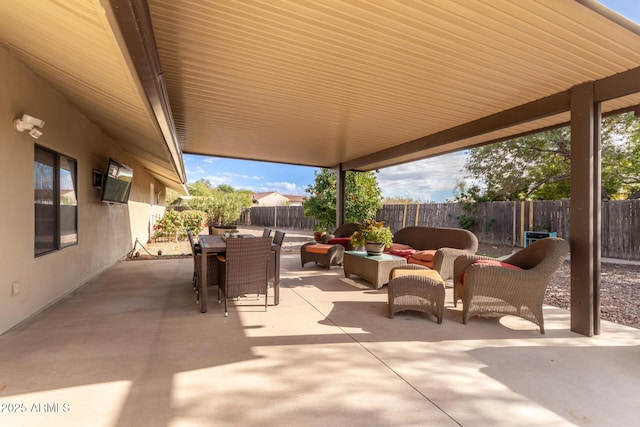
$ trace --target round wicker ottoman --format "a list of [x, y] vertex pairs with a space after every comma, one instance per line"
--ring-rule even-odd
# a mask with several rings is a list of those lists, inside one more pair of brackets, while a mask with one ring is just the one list
[[437, 319], [438, 324], [442, 323], [444, 310], [445, 288], [445, 283], [437, 271], [425, 267], [409, 264], [408, 265], [394, 268], [390, 273], [388, 288], [389, 317], [392, 318], [396, 312], [408, 310], [418, 311], [434, 315]]

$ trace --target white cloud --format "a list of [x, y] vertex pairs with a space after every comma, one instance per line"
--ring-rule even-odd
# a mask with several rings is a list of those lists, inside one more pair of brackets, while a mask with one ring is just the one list
[[408, 197], [423, 201], [432, 201], [441, 202], [448, 198], [453, 198], [453, 191], [457, 182], [464, 178], [464, 166], [467, 156], [465, 152], [449, 154], [383, 169], [376, 175], [384, 197]]
[[304, 189], [298, 187], [295, 183], [289, 182], [267, 182], [263, 184], [263, 188], [265, 188], [265, 191], [275, 191], [281, 194], [292, 195], [296, 195], [294, 194], [300, 195], [304, 193]]
[[208, 157], [203, 160], [204, 164], [205, 163], [211, 164], [216, 162], [220, 159], [216, 158]]
[[232, 180], [228, 178], [230, 177], [225, 176], [215, 175], [209, 175], [202, 178], [208, 180], [211, 184], [212, 187], [216, 187], [223, 184], [230, 185], [231, 185]]

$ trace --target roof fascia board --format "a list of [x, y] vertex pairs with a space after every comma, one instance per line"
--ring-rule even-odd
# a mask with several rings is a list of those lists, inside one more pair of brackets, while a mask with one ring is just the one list
[[640, 25], [629, 19], [621, 15], [598, 2], [593, 0], [574, 0], [577, 2], [608, 19], [618, 25], [640, 36]]
[[369, 165], [436, 147], [445, 145], [449, 143], [477, 136], [501, 129], [568, 111], [570, 107], [570, 91], [563, 91], [550, 96], [497, 113], [430, 135], [426, 136], [365, 156], [343, 163], [344, 170], [367, 170]]
[[[180, 178], [182, 184], [186, 183], [185, 169], [176, 131], [156, 44], [148, 5], [145, 0], [109, 0], [111, 8], [105, 6], [105, 10], [111, 10], [113, 15], [107, 14], [108, 19], [116, 24], [119, 29], [127, 51], [132, 61], [160, 131], [164, 139], [173, 165]], [[108, 0], [103, 0], [104, 4]]]

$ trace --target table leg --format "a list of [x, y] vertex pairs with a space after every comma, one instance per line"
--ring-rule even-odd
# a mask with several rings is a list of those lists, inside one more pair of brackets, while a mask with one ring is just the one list
[[207, 313], [207, 297], [208, 299], [207, 291], [207, 287], [208, 279], [207, 275], [208, 271], [208, 264], [207, 266], [208, 258], [208, 253], [203, 249], [201, 253], [201, 257], [200, 289], [200, 293], [201, 313]]
[[274, 287], [274, 305], [279, 305], [279, 290], [280, 282], [279, 284], [280, 266], [280, 256], [281, 248], [276, 248], [275, 258]]

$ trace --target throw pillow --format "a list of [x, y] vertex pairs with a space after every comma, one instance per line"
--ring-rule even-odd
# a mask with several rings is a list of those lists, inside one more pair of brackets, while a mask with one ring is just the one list
[[423, 250], [415, 252], [411, 257], [421, 261], [427, 261], [425, 262], [433, 261], [435, 256], [436, 250]]
[[392, 249], [388, 251], [389, 254], [401, 257], [405, 257], [403, 258], [408, 259], [416, 252], [416, 250], [412, 249], [403, 249], [405, 250], [397, 249]]
[[[500, 260], [477, 260], [472, 263], [472, 265], [477, 264], [489, 265], [502, 267], [505, 268], [517, 270], [521, 270], [521, 268], [517, 266], [499, 261]], [[463, 285], [464, 283], [464, 279], [466, 271], [462, 273], [461, 282]]]

